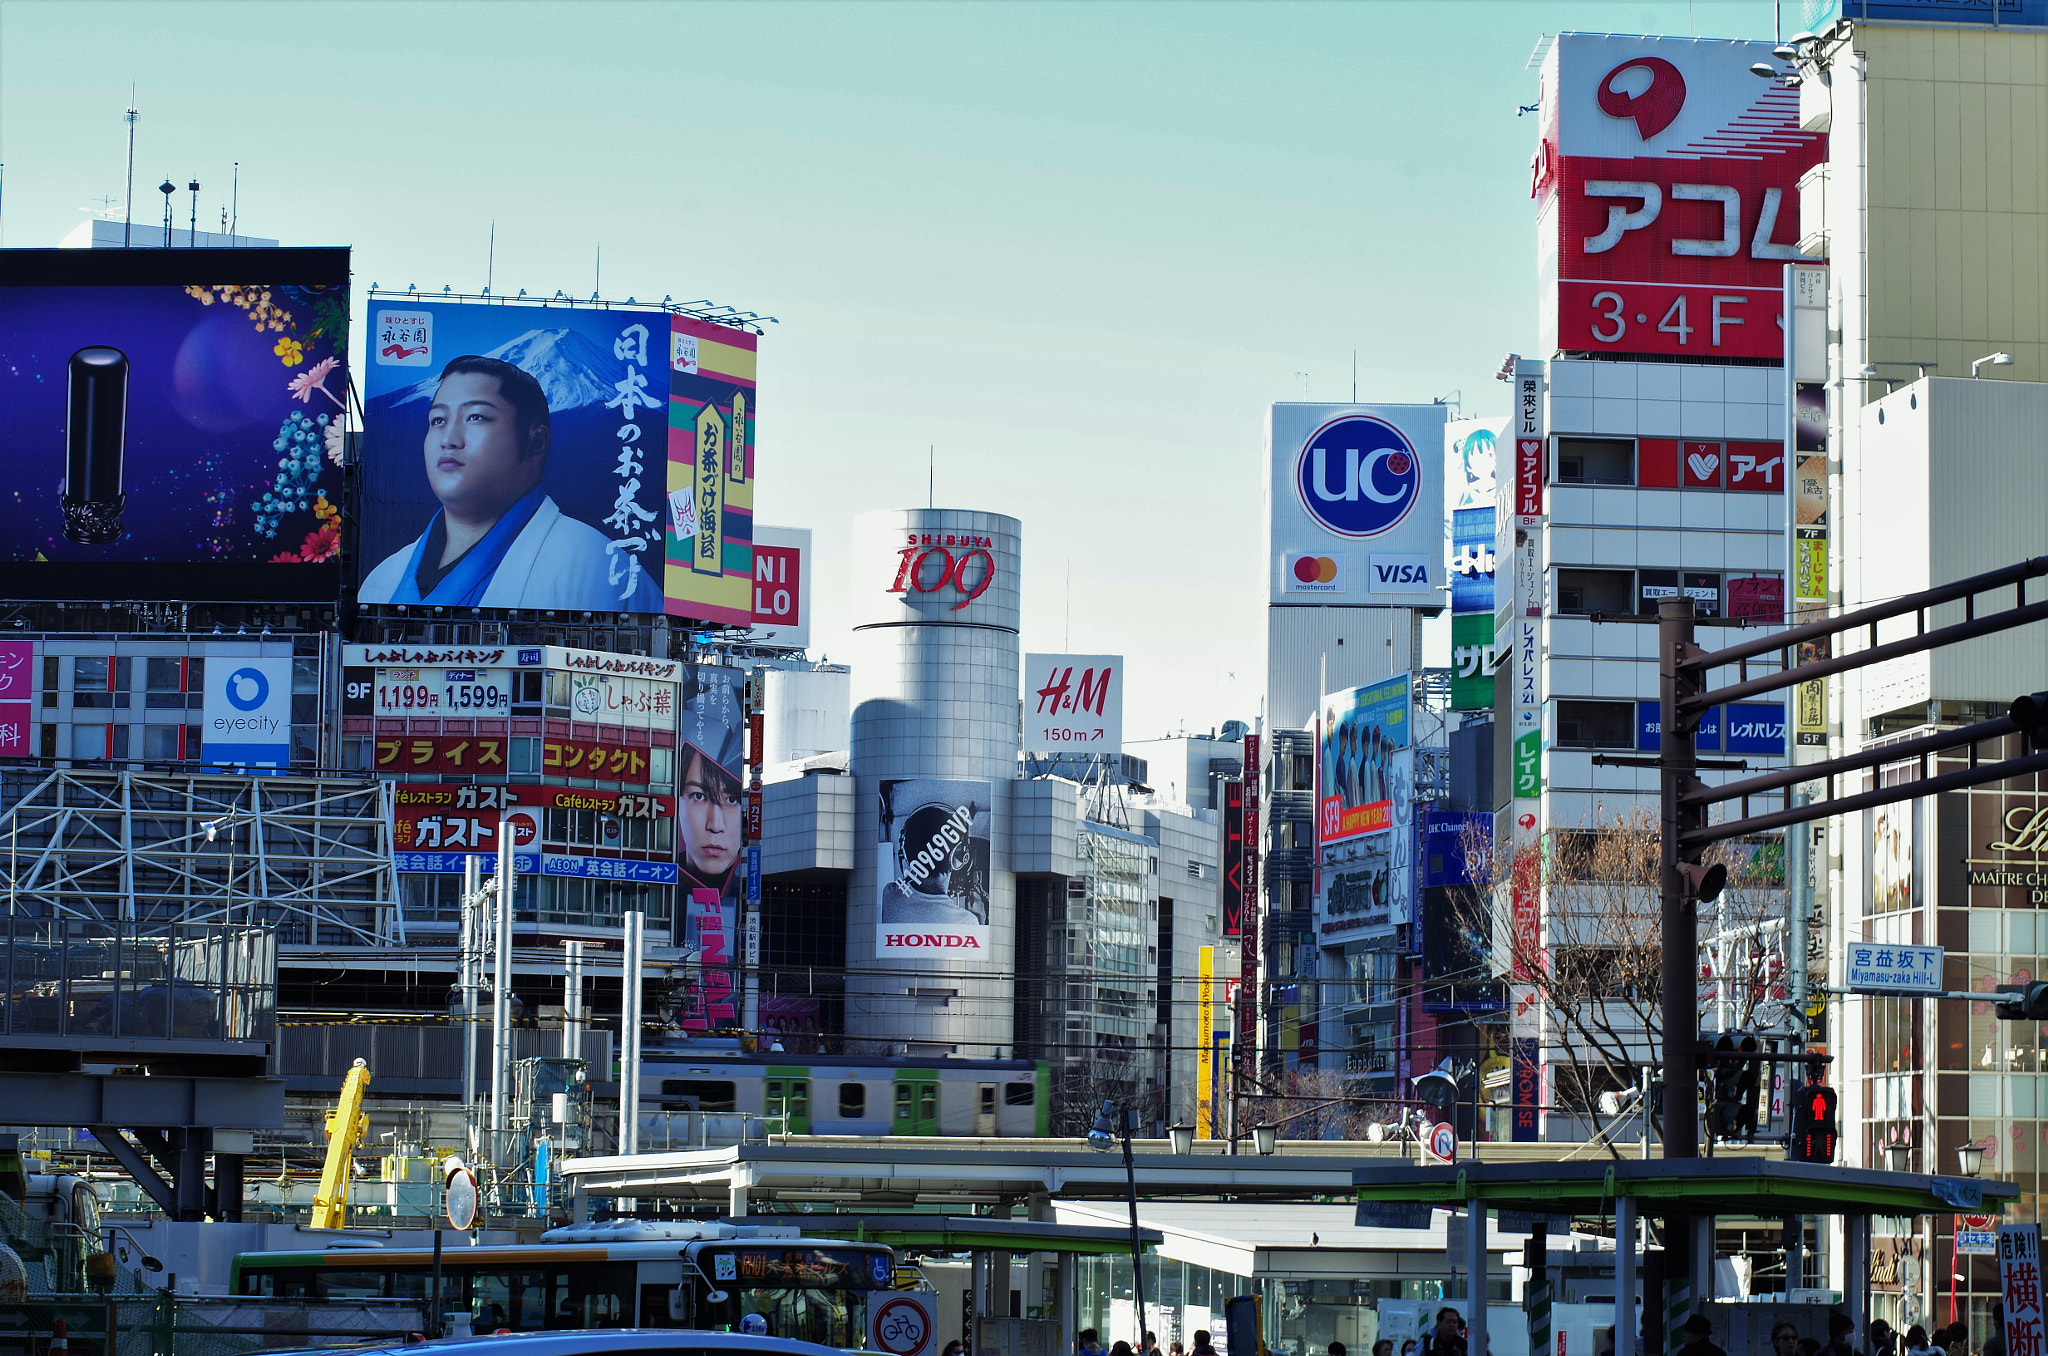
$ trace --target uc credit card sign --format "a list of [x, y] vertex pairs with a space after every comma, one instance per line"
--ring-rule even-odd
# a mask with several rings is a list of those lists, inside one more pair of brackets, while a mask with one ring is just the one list
[[293, 660], [289, 658], [209, 656], [203, 708], [203, 758], [209, 766], [282, 767], [289, 765]]

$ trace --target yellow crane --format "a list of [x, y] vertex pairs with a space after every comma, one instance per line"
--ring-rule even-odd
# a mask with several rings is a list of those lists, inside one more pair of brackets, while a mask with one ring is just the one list
[[310, 1224], [316, 1228], [346, 1228], [348, 1221], [348, 1200], [351, 1182], [352, 1151], [367, 1129], [367, 1120], [362, 1110], [371, 1075], [363, 1059], [357, 1058], [345, 1079], [336, 1108], [327, 1115], [325, 1123], [328, 1147], [319, 1189], [314, 1199]]

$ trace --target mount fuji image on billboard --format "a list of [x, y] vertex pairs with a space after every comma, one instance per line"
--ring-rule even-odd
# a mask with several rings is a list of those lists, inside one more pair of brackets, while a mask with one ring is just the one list
[[660, 576], [669, 437], [670, 316], [662, 312], [371, 299], [366, 371], [360, 602], [649, 613], [662, 611]]

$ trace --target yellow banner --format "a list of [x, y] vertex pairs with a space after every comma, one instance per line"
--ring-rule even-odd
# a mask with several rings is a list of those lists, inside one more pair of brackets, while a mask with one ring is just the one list
[[1213, 1077], [1213, 1025], [1214, 947], [1199, 947], [1197, 1004], [1196, 1099], [1196, 1139], [1214, 1139], [1213, 1108], [1211, 1093]]

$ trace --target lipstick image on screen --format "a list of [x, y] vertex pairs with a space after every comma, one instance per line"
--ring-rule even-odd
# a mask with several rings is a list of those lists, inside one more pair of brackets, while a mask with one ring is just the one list
[[123, 487], [129, 366], [126, 354], [112, 347], [92, 346], [74, 352], [69, 363], [67, 450], [64, 482], [60, 497], [66, 538], [77, 544], [100, 545], [120, 537], [125, 498]]

